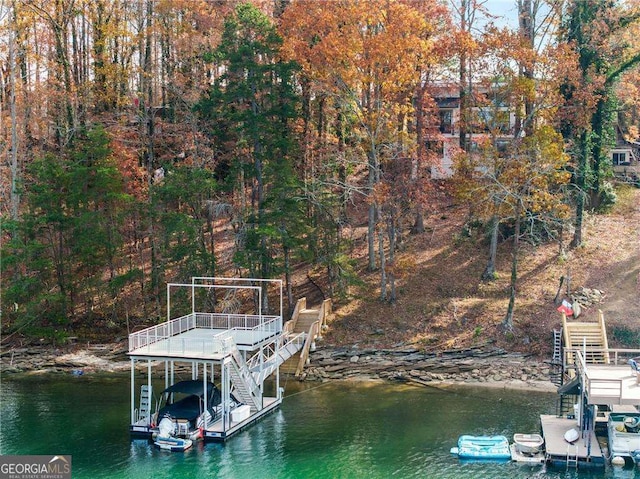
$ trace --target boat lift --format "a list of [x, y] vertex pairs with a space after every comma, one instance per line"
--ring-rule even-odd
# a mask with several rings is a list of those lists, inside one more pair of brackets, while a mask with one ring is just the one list
[[[149, 437], [158, 430], [158, 400], [154, 404], [153, 376], [164, 369], [164, 389], [175, 384], [177, 373], [190, 369], [191, 381], [202, 380], [204, 391], [208, 382], [218, 382], [222, 399], [213, 416], [205, 413], [198, 418], [199, 433], [204, 440], [224, 440], [279, 406], [283, 397], [283, 390], [280, 386], [279, 366], [303, 347], [306, 333], [293, 334], [283, 327], [283, 287], [282, 280], [206, 277], [193, 277], [190, 284], [171, 283], [167, 285], [167, 321], [129, 335], [128, 353], [131, 363], [131, 406], [130, 431], [132, 435]], [[213, 294], [232, 291], [251, 302], [255, 299], [254, 314], [247, 314], [207, 311], [207, 300]], [[184, 301], [172, 309], [172, 296], [179, 292], [190, 295], [191, 303], [190, 311], [180, 316], [174, 316], [173, 309], [185, 308]], [[263, 295], [268, 293], [279, 301], [277, 314], [264, 314], [263, 309]], [[264, 381], [275, 373], [275, 395], [265, 396]], [[146, 380], [138, 392], [136, 386], [136, 372], [140, 369], [146, 369]], [[209, 408], [204, 397], [204, 412]]]

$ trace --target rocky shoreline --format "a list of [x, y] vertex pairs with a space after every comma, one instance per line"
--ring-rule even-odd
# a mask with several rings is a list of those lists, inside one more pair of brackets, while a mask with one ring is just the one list
[[378, 379], [392, 381], [410, 382], [427, 386], [435, 386], [448, 383], [523, 389], [533, 389], [555, 391], [556, 387], [550, 381], [550, 368], [549, 364], [519, 353], [510, 353], [500, 349], [471, 348], [433, 353], [424, 352], [413, 348], [404, 348], [385, 350], [365, 350], [338, 348], [323, 348], [312, 353], [310, 363], [305, 369], [301, 379], [315, 381], [361, 379]]
[[[431, 353], [408, 347], [380, 350], [324, 346], [311, 353], [309, 362], [299, 380], [320, 382], [346, 380], [376, 380], [413, 383], [428, 386], [438, 386], [444, 384], [463, 384], [479, 386], [556, 391], [556, 387], [550, 381], [550, 365], [525, 354], [507, 352], [500, 349], [474, 348]], [[126, 355], [126, 342], [104, 345], [90, 345], [60, 348], [42, 346], [6, 349], [0, 352], [0, 371], [1, 375], [22, 374], [87, 374], [104, 373], [108, 374], [125, 373], [129, 371], [130, 363]]]
[[0, 351], [0, 371], [1, 375], [20, 374], [45, 374], [80, 373], [84, 374], [99, 373], [115, 373], [129, 370], [130, 363], [126, 355], [127, 347], [125, 342], [107, 344], [85, 345], [74, 345], [61, 347], [43, 346], [34, 346], [10, 348]]

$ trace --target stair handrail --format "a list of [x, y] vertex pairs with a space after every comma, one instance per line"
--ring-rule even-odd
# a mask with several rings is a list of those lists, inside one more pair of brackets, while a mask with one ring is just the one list
[[268, 377], [283, 363], [294, 354], [284, 356], [283, 358], [282, 351], [288, 348], [290, 345], [295, 344], [296, 351], [302, 350], [307, 333], [302, 332], [288, 336], [283, 344], [275, 350], [265, 359], [263, 361], [261, 370], [258, 366], [255, 355], [247, 361], [248, 366], [255, 380], [259, 383]]
[[[248, 386], [248, 391], [254, 404], [258, 408], [260, 408], [259, 393], [260, 388], [253, 375], [249, 370], [245, 362], [239, 352], [237, 348], [232, 348], [231, 353], [233, 360], [231, 363], [232, 367], [236, 368], [241, 380]], [[236, 389], [238, 389], [238, 385], [236, 385]]]
[[319, 312], [320, 329], [324, 328], [327, 324], [327, 319], [332, 313], [332, 301], [330, 298], [324, 300], [321, 304]]
[[300, 314], [303, 309], [306, 309], [306, 297], [301, 297], [303, 298], [298, 299], [290, 320], [287, 321], [283, 326], [283, 332], [285, 335], [293, 333], [294, 331]]
[[303, 346], [307, 333], [304, 332], [300, 333], [293, 333], [282, 336], [282, 344], [275, 349], [271, 348], [266, 349], [267, 353], [258, 352], [245, 361], [250, 371], [256, 373], [262, 356], [263, 364], [267, 364], [278, 357], [279, 351], [286, 348], [291, 344], [295, 343]]
[[605, 323], [604, 316], [602, 310], [598, 310], [598, 321], [600, 325], [601, 331], [602, 333], [603, 345], [607, 350], [603, 355], [605, 364], [610, 364], [610, 356], [608, 352], [608, 340], [607, 336]]
[[315, 340], [319, 333], [320, 325], [321, 320], [320, 319], [313, 322], [310, 326], [305, 342], [301, 351], [300, 352], [300, 356], [297, 367], [296, 366], [295, 376], [298, 377], [301, 375], [309, 355], [309, 352], [312, 344]]

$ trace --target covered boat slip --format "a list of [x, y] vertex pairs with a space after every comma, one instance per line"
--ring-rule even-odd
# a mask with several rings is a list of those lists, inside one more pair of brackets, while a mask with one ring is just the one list
[[[191, 284], [167, 284], [167, 321], [129, 335], [129, 354], [131, 361], [131, 417], [130, 430], [132, 434], [149, 436], [157, 431], [159, 399], [153, 390], [154, 373], [164, 372], [165, 390], [183, 378], [177, 377], [189, 373], [191, 382], [202, 385], [203, 391], [214, 381], [221, 391], [215, 404], [207, 404], [206, 394], [200, 400], [200, 412], [197, 418], [173, 418], [178, 436], [189, 437], [198, 434], [205, 439], [223, 440], [274, 409], [281, 403], [283, 393], [279, 380], [279, 366], [304, 345], [305, 334], [291, 335], [283, 327], [282, 304], [282, 281], [276, 280], [221, 278], [193, 278]], [[241, 295], [249, 305], [242, 308], [246, 310], [255, 303], [255, 314], [244, 314], [209, 311], [204, 307], [217, 292], [219, 298], [223, 293]], [[180, 307], [185, 308], [186, 298], [190, 294], [191, 311], [171, 320], [172, 293], [181, 292]], [[262, 314], [263, 294], [279, 299], [278, 314]], [[264, 380], [274, 373], [275, 378], [275, 397], [264, 397]], [[139, 391], [136, 385], [136, 372], [142, 369], [146, 374]], [[193, 397], [194, 404], [198, 404], [198, 397]]]
[[[283, 331], [283, 323], [282, 281], [278, 280], [194, 277], [191, 284], [181, 284], [171, 283], [167, 285], [167, 321], [129, 335], [129, 356], [154, 357], [198, 358], [218, 360], [235, 348], [246, 351], [252, 351], [270, 342]], [[204, 311], [209, 293], [219, 291], [226, 293], [239, 290], [257, 296], [258, 310], [256, 314], [241, 314], [210, 312]], [[279, 314], [275, 315], [262, 314], [264, 283], [276, 283], [279, 290]], [[185, 315], [172, 319], [172, 293], [178, 290], [189, 293], [191, 300], [191, 311]], [[204, 293], [205, 301], [197, 301], [197, 293]]]

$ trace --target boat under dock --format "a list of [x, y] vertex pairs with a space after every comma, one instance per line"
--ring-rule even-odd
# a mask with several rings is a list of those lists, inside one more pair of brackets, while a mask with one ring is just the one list
[[552, 415], [540, 415], [542, 434], [545, 440], [546, 462], [553, 465], [581, 468], [592, 467], [605, 467], [605, 457], [594, 431], [584, 431], [576, 442], [569, 444], [564, 437], [566, 432], [572, 429], [580, 430], [576, 420]]

